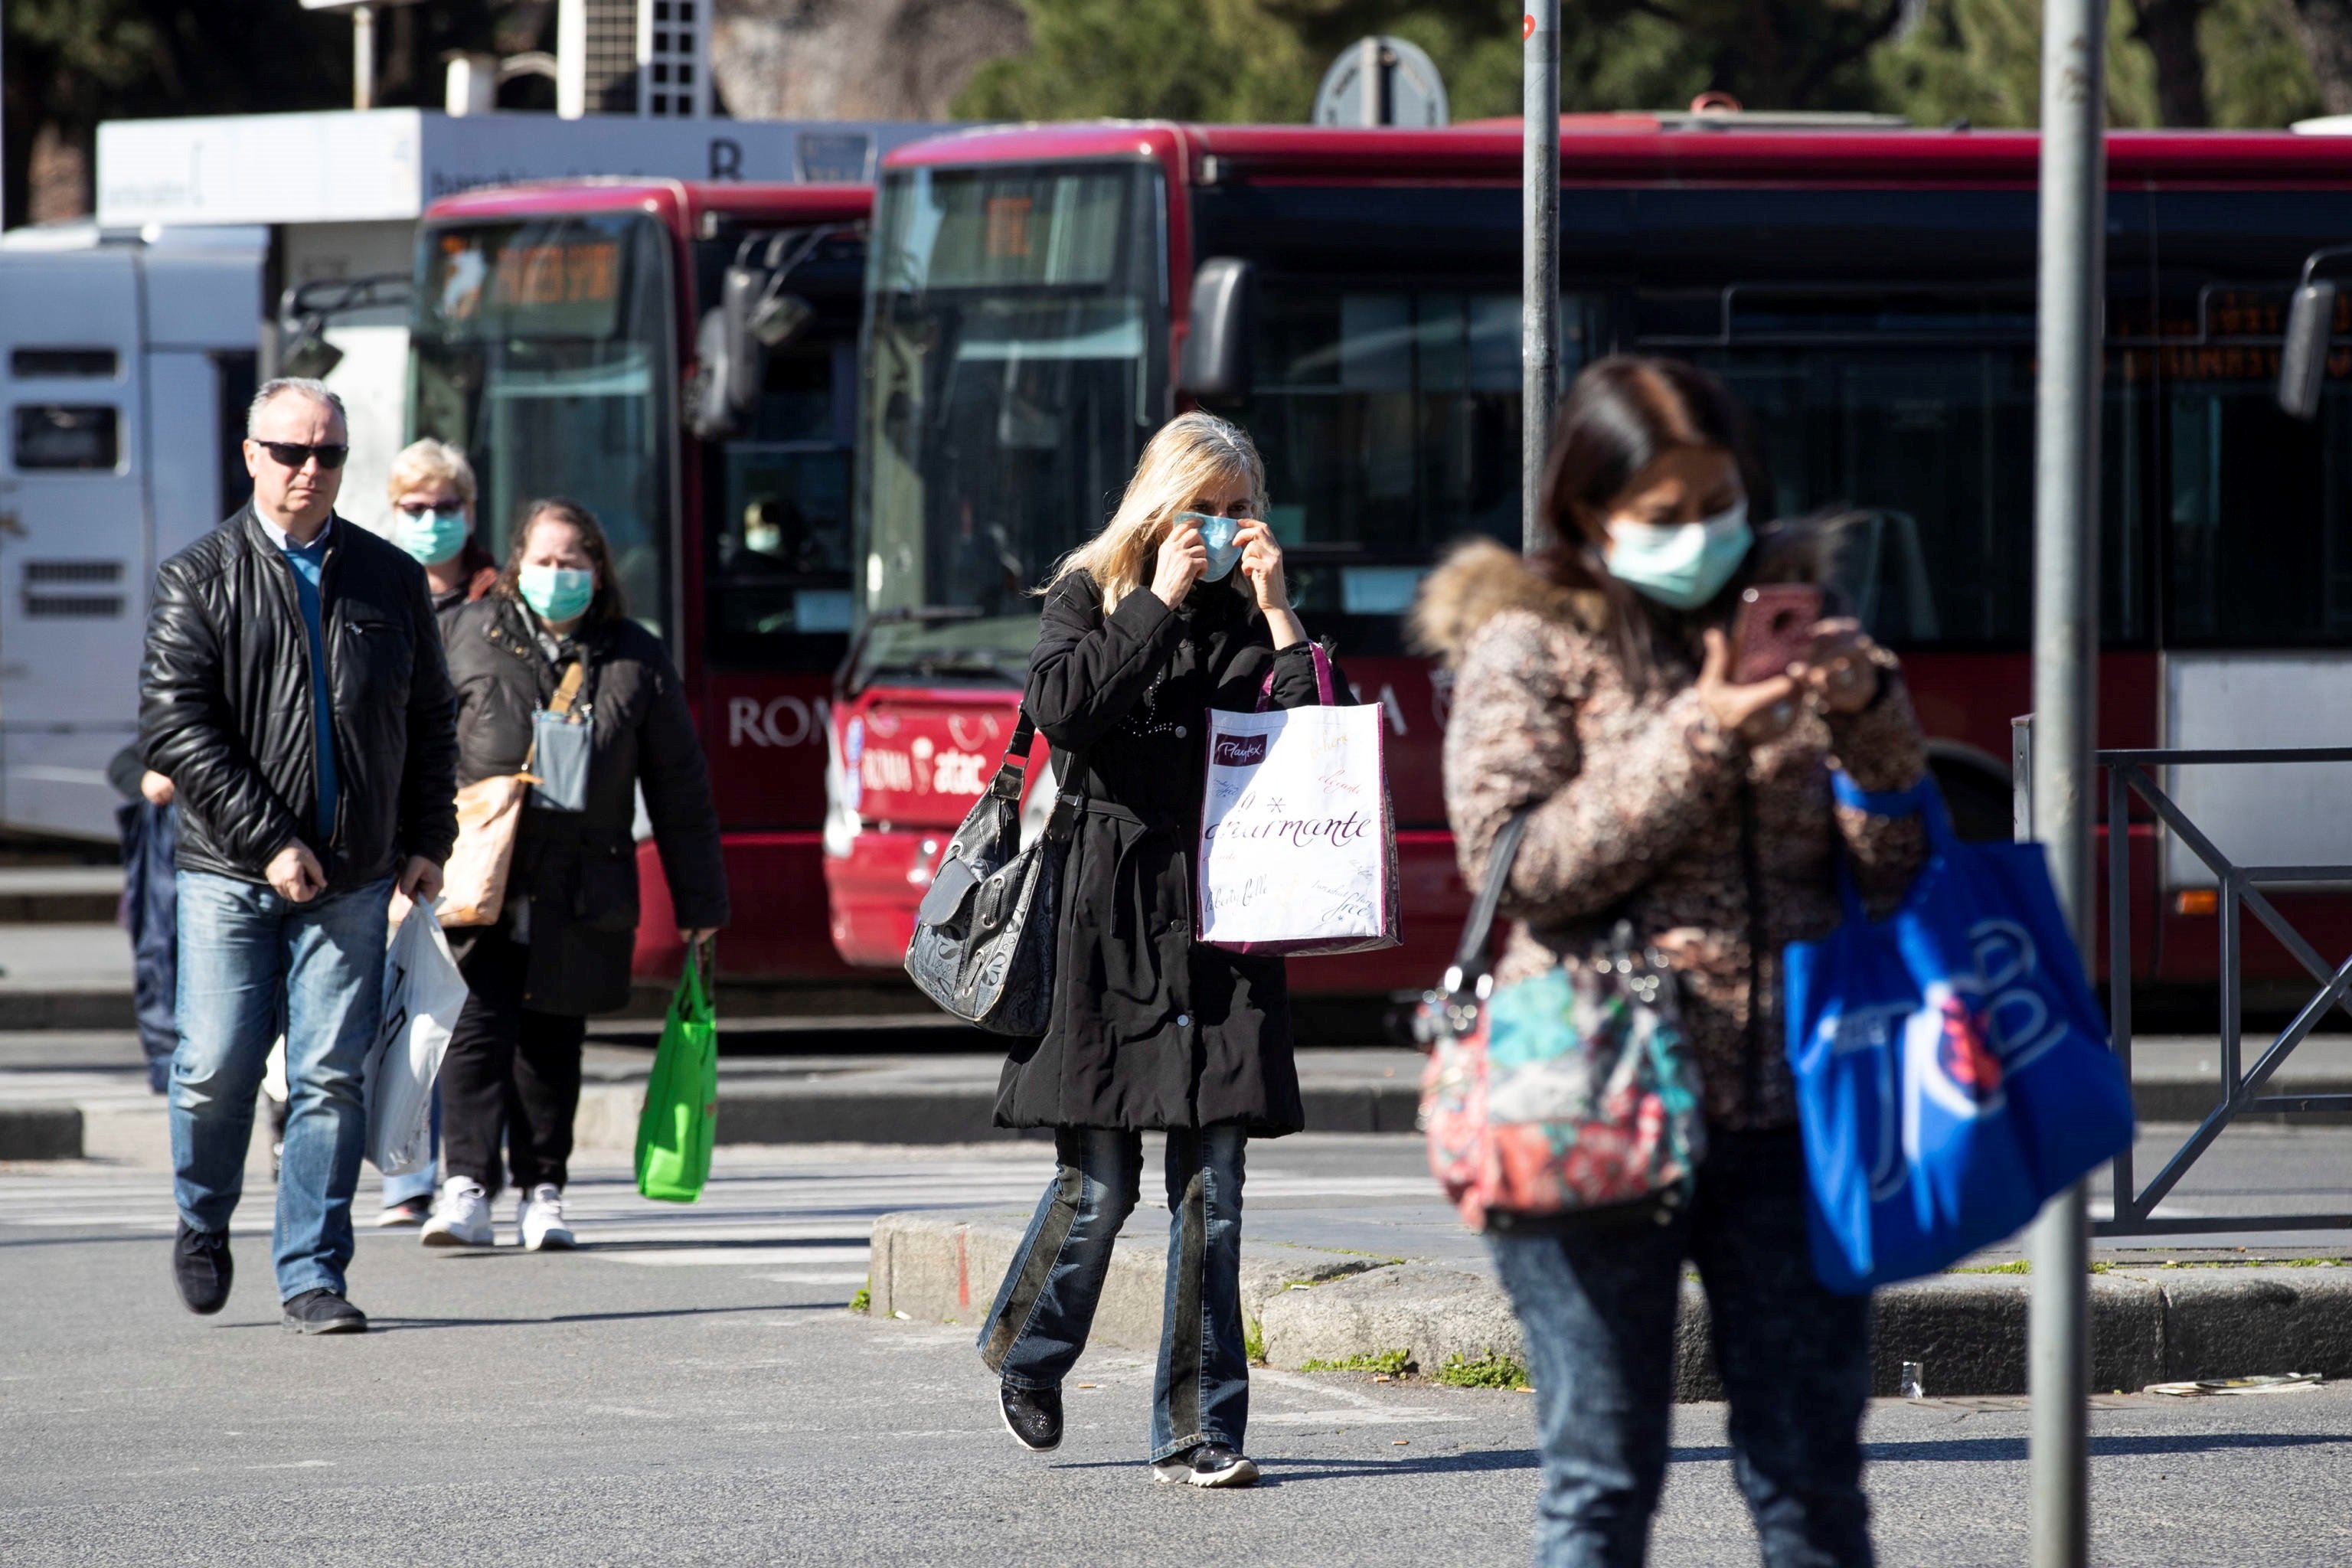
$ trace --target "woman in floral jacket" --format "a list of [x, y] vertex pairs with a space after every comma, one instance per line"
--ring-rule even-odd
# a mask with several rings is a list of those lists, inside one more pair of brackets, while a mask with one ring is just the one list
[[1676, 970], [1684, 1026], [1703, 1080], [1709, 1143], [1691, 1205], [1660, 1221], [1496, 1235], [1491, 1245], [1527, 1333], [1546, 1456], [1538, 1561], [1543, 1564], [1639, 1563], [1664, 1472], [1675, 1317], [1684, 1258], [1695, 1260], [1710, 1303], [1715, 1351], [1728, 1397], [1735, 1469], [1771, 1565], [1870, 1562], [1857, 1429], [1869, 1388], [1867, 1300], [1832, 1296], [1812, 1277], [1805, 1230], [1802, 1160], [1779, 1005], [1783, 945], [1825, 934], [1840, 919], [1835, 867], [1843, 856], [1865, 897], [1882, 908], [1907, 887], [1925, 853], [1916, 822], [1864, 816], [1832, 803], [1833, 768], [1872, 791], [1908, 787], [1924, 772], [1924, 747], [1894, 658], [1845, 619], [1819, 624], [1809, 659], [1748, 685], [1729, 679], [1732, 612], [1748, 584], [1818, 576], [1818, 530], [1749, 530], [1740, 412], [1712, 376], [1676, 362], [1618, 357], [1588, 367], [1568, 395], [1555, 437], [1546, 494], [1559, 545], [1528, 561], [1486, 542], [1463, 547], [1433, 576], [1416, 613], [1418, 635], [1456, 670], [1444, 756], [1447, 803], [1465, 878], [1479, 886], [1497, 832], [1523, 807], [1532, 812], [1501, 905], [1516, 921], [1496, 981], [1528, 977], [1591, 947], [1623, 919]]

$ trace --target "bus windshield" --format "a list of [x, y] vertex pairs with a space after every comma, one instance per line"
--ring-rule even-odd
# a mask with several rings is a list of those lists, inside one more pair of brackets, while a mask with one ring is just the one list
[[1057, 559], [1098, 529], [1115, 505], [1147, 434], [1164, 416], [1166, 293], [1160, 237], [1164, 201], [1156, 168], [1095, 164], [1002, 172], [911, 170], [888, 174], [881, 189], [867, 273], [869, 351], [857, 512], [859, 661], [856, 683], [885, 670], [927, 678], [1020, 680], [1037, 630], [1037, 588]]
[[617, 580], [630, 616], [660, 634], [668, 623], [667, 550], [672, 506], [668, 404], [670, 297], [665, 233], [652, 219], [634, 215], [594, 215], [425, 228], [411, 335], [410, 429], [464, 448], [478, 475], [477, 531], [483, 546], [503, 560], [522, 506], [538, 497], [565, 496], [593, 511], [609, 538]]

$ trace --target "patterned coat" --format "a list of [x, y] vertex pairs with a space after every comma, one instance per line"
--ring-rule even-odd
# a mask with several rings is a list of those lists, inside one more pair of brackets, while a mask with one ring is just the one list
[[[1806, 714], [1781, 738], [1752, 750], [1717, 725], [1696, 693], [1698, 618], [1663, 616], [1653, 682], [1640, 689], [1598, 621], [1598, 595], [1567, 593], [1529, 573], [1517, 555], [1485, 541], [1461, 548], [1432, 578], [1417, 612], [1417, 633], [1455, 668], [1444, 755], [1445, 795], [1465, 879], [1478, 886], [1496, 832], [1519, 807], [1535, 805], [1502, 906], [1516, 921], [1496, 979], [1522, 979], [1602, 937], [1619, 918], [1668, 954], [1683, 981], [1683, 1013], [1703, 1078], [1709, 1122], [1730, 1128], [1780, 1127], [1794, 1122], [1793, 1089], [1782, 1041], [1780, 952], [1789, 942], [1822, 937], [1838, 923], [1837, 856], [1848, 855], [1865, 901], [1881, 912], [1898, 900], [1925, 859], [1924, 834], [1915, 820], [1874, 817], [1833, 805], [1829, 773], [1839, 766], [1871, 791], [1909, 787], [1926, 768], [1921, 735], [1892, 657], [1882, 654], [1880, 695], [1857, 715]], [[1764, 576], [1807, 575], [1808, 562]]]

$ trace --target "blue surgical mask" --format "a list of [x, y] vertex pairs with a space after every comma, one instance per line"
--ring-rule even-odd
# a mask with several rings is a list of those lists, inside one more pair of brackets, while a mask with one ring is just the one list
[[1182, 512], [1177, 515], [1177, 521], [1192, 521], [1197, 527], [1207, 551], [1207, 566], [1202, 580], [1209, 582], [1222, 581], [1231, 574], [1240, 558], [1242, 550], [1234, 542], [1242, 520], [1219, 515]]
[[1700, 522], [1656, 525], [1627, 521], [1611, 521], [1605, 559], [1610, 574], [1647, 597], [1675, 609], [1694, 609], [1712, 600], [1732, 578], [1754, 542], [1744, 499], [1722, 513]]
[[461, 552], [469, 531], [463, 509], [453, 508], [422, 511], [394, 509], [392, 536], [394, 542], [415, 559], [428, 566], [445, 563]]
[[594, 595], [595, 580], [593, 571], [528, 563], [519, 571], [519, 587], [525, 603], [544, 621], [559, 624], [571, 621], [584, 612]]

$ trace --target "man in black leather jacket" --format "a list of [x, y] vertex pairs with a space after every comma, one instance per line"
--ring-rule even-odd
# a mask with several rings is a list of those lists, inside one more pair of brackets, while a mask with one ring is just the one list
[[365, 1138], [362, 1067], [381, 1023], [388, 904], [394, 889], [429, 905], [456, 837], [453, 698], [422, 567], [393, 545], [332, 514], [349, 437], [341, 401], [317, 381], [278, 380], [264, 385], [250, 409], [244, 455], [256, 489], [251, 503], [159, 570], [142, 671], [141, 735], [147, 766], [173, 780], [178, 803], [179, 993], [170, 1118], [179, 1218], [174, 1279], [192, 1311], [217, 1312], [230, 1291], [227, 1227], [240, 1194], [256, 1095], [282, 1007], [290, 1105], [278, 1194], [274, 1260], [286, 1327], [306, 1332], [363, 1331], [367, 1320], [343, 1295], [353, 1244], [350, 1208]]

